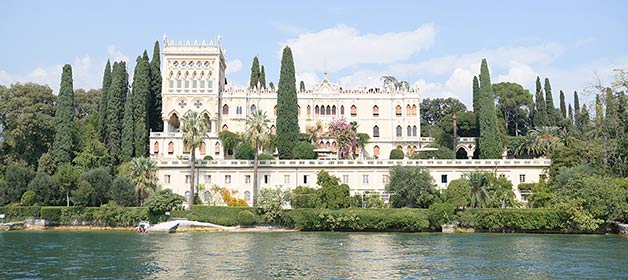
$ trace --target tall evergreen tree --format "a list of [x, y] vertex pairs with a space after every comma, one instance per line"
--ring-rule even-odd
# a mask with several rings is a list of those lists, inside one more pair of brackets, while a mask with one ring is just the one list
[[259, 81], [261, 88], [266, 89], [266, 85], [265, 72], [264, 65], [261, 65], [260, 75], [259, 77]]
[[479, 83], [477, 76], [474, 76], [473, 81], [473, 97], [472, 95], [473, 101], [473, 112], [477, 114], [478, 114], [480, 108], [479, 97], [479, 92], [480, 88]]
[[269, 87], [271, 90], [275, 90], [275, 87], [273, 82], [272, 81], [269, 83]]
[[300, 81], [300, 83], [299, 90], [301, 91], [305, 91], [305, 86], [304, 81]]
[[573, 95], [574, 101], [574, 124], [576, 128], [580, 128], [582, 124], [581, 115], [582, 117], [579, 101], [579, 97], [577, 91], [574, 91], [574, 97]]
[[580, 124], [583, 132], [584, 131], [588, 131], [588, 129], [590, 129], [591, 124], [590, 120], [591, 122], [589, 111], [586, 105], [587, 104], [583, 104], [581, 108], [580, 117]]
[[260, 70], [259, 61], [257, 56], [255, 56], [253, 60], [251, 68], [250, 83], [249, 87], [252, 89], [256, 87], [257, 87], [260, 77]]
[[537, 75], [536, 83], [535, 106], [535, 110], [533, 118], [533, 123], [535, 127], [548, 126], [546, 106], [547, 105], [544, 99], [543, 92], [541, 86], [540, 78]]
[[75, 112], [74, 105], [74, 96], [72, 70], [71, 65], [67, 64], [63, 66], [63, 69], [59, 93], [56, 104], [55, 121], [55, 132], [54, 141], [52, 147], [52, 156], [57, 167], [72, 160], [72, 150], [74, 123], [74, 116]]
[[546, 100], [545, 98], [546, 103], [547, 121], [547, 125], [552, 126], [556, 126], [557, 124], [557, 115], [554, 103], [553, 102], [553, 97], [550, 83], [548, 78], [545, 78], [544, 84], [544, 88], [546, 96]]
[[563, 91], [561, 89], [560, 92], [560, 97], [559, 95], [560, 101], [560, 110], [562, 118], [566, 118], [567, 116], [567, 110], [565, 100], [565, 96]]
[[148, 116], [150, 127], [152, 131], [158, 132], [163, 130], [163, 124], [161, 116], [162, 106], [162, 99], [161, 95], [162, 87], [162, 80], [160, 66], [160, 49], [159, 42], [155, 41], [152, 59], [150, 62], [150, 85], [149, 108]]
[[111, 61], [107, 60], [103, 76], [102, 88], [101, 93], [101, 99], [99, 105], [99, 114], [100, 112], [98, 128], [99, 130], [100, 140], [104, 142], [106, 138], [105, 136], [106, 128], [107, 104], [109, 96], [109, 90], [111, 83], [112, 78], [111, 75], [111, 67], [110, 62]]
[[148, 155], [149, 129], [149, 116], [148, 114], [150, 106], [149, 96], [151, 87], [149, 58], [146, 51], [144, 51], [143, 56], [136, 59], [136, 67], [134, 73], [132, 89], [133, 91], [133, 111], [135, 150], [135, 156], [141, 157]]
[[573, 126], [574, 124], [574, 118], [573, 109], [571, 104], [569, 104], [568, 107], [568, 121], [569, 125]]
[[107, 105], [107, 119], [106, 143], [109, 150], [110, 154], [116, 163], [120, 163], [122, 138], [122, 123], [126, 97], [128, 90], [128, 75], [126, 69], [126, 62], [122, 61], [114, 63], [112, 71], [112, 81], [109, 93], [109, 99]]
[[498, 126], [497, 118], [494, 101], [494, 95], [491, 84], [489, 72], [486, 59], [483, 59], [481, 64], [480, 75], [479, 102], [479, 118], [480, 136], [479, 143], [480, 157], [484, 159], [497, 159], [502, 157], [503, 147], [501, 137]]
[[134, 102], [135, 98], [134, 94], [129, 94], [126, 99], [124, 105], [124, 113], [122, 121], [121, 142], [121, 152], [119, 158], [119, 162], [127, 162], [131, 160], [134, 156], [134, 143], [135, 137], [134, 132], [135, 128], [134, 115]]
[[284, 47], [281, 62], [280, 78], [278, 86], [277, 99], [277, 117], [276, 122], [277, 128], [276, 137], [278, 151], [280, 159], [291, 159], [293, 146], [298, 142], [299, 132], [298, 118], [297, 114], [298, 106], [296, 90], [296, 84], [295, 71], [292, 53], [290, 47]]

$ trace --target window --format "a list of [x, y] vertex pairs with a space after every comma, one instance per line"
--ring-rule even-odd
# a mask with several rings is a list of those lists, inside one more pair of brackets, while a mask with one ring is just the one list
[[174, 152], [174, 144], [173, 142], [169, 142], [168, 147], [168, 154], [173, 154]]
[[154, 144], [154, 154], [158, 154], [159, 152], [159, 144], [160, 143], [156, 142]]
[[245, 191], [244, 194], [244, 199], [248, 202], [250, 203], [251, 201], [251, 195], [250, 191]]
[[413, 126], [412, 131], [412, 136], [417, 136], [417, 126]]
[[307, 184], [308, 175], [304, 175], [303, 178], [303, 184]]
[[348, 184], [349, 182], [349, 175], [342, 175], [342, 181], [344, 184]]
[[228, 115], [229, 113], [229, 107], [226, 103], [224, 106], [223, 104], [223, 108], [222, 112], [223, 110], [223, 115]]
[[406, 115], [409, 116], [411, 115], [411, 106], [408, 104], [406, 107]]
[[315, 115], [319, 115], [319, 107], [317, 104], [315, 107]]
[[441, 175], [441, 183], [446, 184], [447, 184], [448, 180], [447, 175]]
[[185, 87], [186, 89], [190, 87], [190, 82], [191, 81], [187, 80], [185, 82]]
[[215, 147], [215, 155], [219, 155], [220, 154], [221, 146], [219, 142], [216, 142]]
[[271, 134], [274, 135], [276, 134], [276, 128], [273, 124], [270, 128]]
[[191, 175], [185, 175], [185, 183], [188, 184], [190, 183], [191, 179]]
[[396, 135], [397, 137], [401, 137], [402, 135], [402, 128], [399, 124], [396, 129]]
[[375, 117], [379, 116], [379, 109], [377, 105], [376, 104], [373, 108], [373, 116]]
[[207, 87], [209, 89], [211, 89], [213, 86], [213, 81], [212, 80], [208, 80]]
[[284, 175], [284, 184], [286, 185], [290, 184], [290, 175]]
[[227, 131], [228, 130], [228, 126], [226, 124], [222, 126], [222, 131]]
[[230, 184], [231, 182], [231, 175], [225, 175], [225, 182], [226, 184]]
[[340, 114], [343, 115], [345, 114], [344, 109], [344, 105], [341, 105], [340, 110]]
[[205, 82], [206, 81], [202, 80], [200, 82], [200, 88], [205, 88]]
[[265, 184], [269, 184], [270, 179], [270, 175], [264, 175], [264, 182]]
[[241, 115], [242, 113], [242, 108], [241, 106], [237, 106], [236, 109], [236, 113], [237, 115]]
[[[307, 116], [310, 116], [311, 114], [311, 107], [309, 104], [306, 108], [307, 112]], [[275, 107], [275, 117], [276, 115], [276, 105]]]
[[327, 104], [326, 111], [326, 115], [331, 115], [331, 107], [328, 105]]
[[297, 107], [297, 113], [300, 118], [301, 111], [301, 108], [299, 104]]
[[395, 109], [395, 113], [397, 117], [398, 115], [398, 117], [402, 115], [402, 107], [399, 105], [397, 105]]
[[374, 138], [378, 138], [379, 136], [379, 128], [377, 125], [373, 127], [373, 136]]
[[336, 107], [334, 104], [332, 107], [332, 115], [336, 115], [337, 111]]
[[407, 126], [407, 136], [411, 136], [412, 134], [412, 130], [411, 126]]
[[190, 191], [186, 191], [185, 194], [186, 201], [189, 201], [191, 196], [191, 195]]
[[170, 175], [164, 175], [164, 182], [168, 184], [170, 183]]
[[526, 178], [525, 174], [521, 174], [520, 173], [519, 178], [520, 183], [524, 183]]
[[357, 116], [357, 107], [354, 105], [352, 105], [351, 110], [351, 116], [353, 117]]
[[205, 183], [207, 184], [211, 184], [212, 179], [211, 175], [205, 175]]
[[363, 175], [362, 178], [362, 183], [365, 184], [369, 184], [369, 175]]
[[251, 105], [250, 109], [251, 113], [255, 112], [256, 111], [256, 107], [253, 103], [253, 105]]
[[382, 182], [383, 184], [387, 184], [389, 181], [389, 175], [383, 175], [382, 178]]
[[202, 142], [199, 148], [200, 152], [201, 155], [205, 155], [206, 153], [206, 146], [205, 142]]
[[204, 198], [205, 202], [210, 202], [211, 198], [211, 193], [209, 191], [205, 191], [204, 194]]
[[417, 107], [414, 103], [412, 106], [412, 115], [415, 116], [417, 115]]
[[380, 152], [380, 150], [379, 146], [375, 146], [373, 149], [373, 152], [374, 156], [379, 156]]
[[169, 88], [174, 88], [174, 80], [170, 80], [169, 83]]
[[181, 88], [182, 86], [182, 81], [183, 80], [179, 79], [177, 81], [177, 88]]
[[192, 88], [197, 88], [198, 84], [197, 85], [197, 80], [193, 80], [193, 84]]
[[249, 175], [245, 175], [245, 184], [247, 184], [251, 183], [251, 176]]

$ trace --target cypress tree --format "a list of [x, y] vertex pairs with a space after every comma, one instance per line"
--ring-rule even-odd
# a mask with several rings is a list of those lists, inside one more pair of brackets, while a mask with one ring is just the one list
[[569, 104], [568, 107], [568, 121], [569, 125], [574, 125], [574, 120], [573, 109], [571, 104]]
[[128, 75], [126, 71], [126, 63], [122, 61], [114, 63], [112, 71], [112, 80], [109, 92], [109, 99], [107, 105], [107, 130], [106, 134], [107, 138], [107, 146], [112, 157], [116, 163], [120, 162], [121, 153], [122, 129], [122, 123], [126, 97], [128, 90]]
[[473, 101], [473, 112], [477, 114], [478, 114], [480, 108], [479, 97], [479, 91], [480, 89], [478, 80], [477, 76], [474, 76], [473, 79], [473, 97], [472, 95]]
[[149, 96], [151, 87], [150, 80], [150, 66], [148, 56], [146, 51], [144, 51], [143, 56], [136, 59], [136, 67], [134, 73], [132, 89], [133, 89], [133, 120], [134, 124], [135, 156], [142, 157], [148, 155], [149, 129], [149, 117], [147, 112], [149, 111]]
[[300, 83], [299, 90], [302, 91], [300, 92], [305, 91], [305, 86], [304, 81], [300, 81]]
[[72, 67], [68, 64], [64, 64], [63, 69], [59, 93], [56, 104], [55, 119], [55, 132], [54, 141], [52, 147], [52, 156], [57, 167], [72, 160], [72, 150], [74, 123], [74, 116], [75, 112], [74, 105], [74, 93], [73, 86]]
[[500, 134], [498, 126], [497, 118], [494, 101], [494, 95], [491, 84], [489, 72], [486, 59], [482, 60], [480, 75], [479, 102], [479, 115], [480, 137], [479, 141], [480, 157], [484, 159], [497, 159], [502, 157], [503, 148]]
[[161, 116], [162, 106], [162, 99], [161, 95], [162, 87], [162, 79], [160, 67], [160, 49], [159, 42], [155, 41], [152, 59], [150, 62], [150, 90], [149, 101], [148, 119], [150, 126], [150, 130], [157, 132], [163, 130], [163, 124]]
[[291, 49], [286, 46], [283, 50], [281, 63], [280, 78], [278, 86], [277, 99], [277, 129], [276, 138], [279, 156], [280, 159], [292, 159], [292, 149], [299, 139], [299, 129], [297, 112], [298, 108], [296, 89], [296, 82], [294, 64]]
[[134, 154], [134, 124], [134, 108], [135, 94], [129, 94], [126, 99], [124, 105], [124, 113], [122, 121], [121, 142], [121, 150], [119, 158], [120, 162], [128, 162], [133, 158]]
[[564, 91], [560, 90], [560, 97], [559, 95], [560, 101], [560, 109], [562, 118], [566, 118], [567, 117], [567, 113], [565, 99]]
[[546, 107], [547, 105], [545, 101], [543, 96], [543, 92], [541, 86], [540, 78], [537, 75], [536, 83], [535, 106], [535, 113], [533, 119], [533, 123], [535, 127], [548, 126]]
[[581, 109], [580, 116], [580, 124], [582, 128], [583, 131], [588, 131], [586, 130], [590, 128], [590, 116], [589, 111], [586, 105], [587, 104], [583, 104]]
[[105, 134], [106, 132], [106, 124], [107, 108], [107, 104], [109, 96], [109, 90], [111, 83], [111, 67], [110, 62], [108, 59], [107, 61], [104, 72], [102, 86], [100, 103], [99, 104], [99, 114], [100, 112], [99, 121], [99, 126], [98, 126], [100, 138], [101, 141], [104, 142], [106, 138]]
[[579, 97], [577, 91], [574, 91], [574, 125], [578, 128], [580, 128], [582, 124], [582, 118], [581, 120], [582, 113], [581, 115], [581, 110], [579, 102]]
[[546, 103], [547, 121], [547, 125], [552, 126], [556, 126], [557, 124], [557, 115], [555, 107], [553, 102], [553, 98], [551, 88], [551, 86], [548, 78], [545, 78], [544, 84], [544, 88], [546, 96], [546, 100], [545, 98]]
[[257, 56], [255, 56], [252, 63], [251, 70], [250, 83], [249, 87], [252, 89], [256, 87], [258, 84], [260, 77], [260, 70], [259, 61]]
[[275, 87], [273, 82], [271, 82], [269, 83], [269, 87], [271, 90], [275, 90]]
[[265, 71], [264, 66], [265, 65], [261, 65], [260, 75], [259, 77], [259, 81], [261, 88], [266, 89]]

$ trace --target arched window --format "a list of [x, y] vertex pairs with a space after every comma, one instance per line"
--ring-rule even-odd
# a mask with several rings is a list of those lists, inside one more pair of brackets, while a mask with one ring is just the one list
[[222, 131], [227, 131], [228, 130], [228, 126], [226, 124], [222, 126]]
[[340, 114], [343, 115], [345, 114], [344, 109], [344, 105], [341, 105], [340, 110]]
[[277, 116], [277, 105], [275, 105], [274, 108], [274, 116]]
[[309, 104], [306, 108], [307, 112], [307, 116], [310, 116], [311, 114], [311, 107]]
[[379, 146], [375, 145], [377, 146], [374, 146], [373, 151], [374, 156], [379, 156], [380, 152], [380, 150]]
[[377, 125], [373, 127], [373, 136], [374, 138], [378, 138], [379, 136], [379, 128]]
[[417, 115], [417, 107], [414, 103], [412, 106], [412, 115], [415, 116]]
[[326, 114], [325, 109], [325, 105], [321, 105], [320, 108], [320, 113], [321, 115], [325, 115]]
[[373, 108], [373, 116], [379, 116], [379, 108], [376, 104]]
[[329, 141], [328, 140], [325, 144], [325, 148], [328, 150], [330, 150], [331, 149], [331, 145]]
[[413, 126], [412, 131], [412, 136], [417, 136], [417, 126]]
[[244, 197], [245, 201], [248, 201], [246, 202], [251, 203], [251, 195], [250, 191], [245, 191], [244, 193]]
[[204, 194], [204, 199], [206, 203], [209, 203], [211, 199], [211, 193], [209, 191], [205, 191]]
[[[185, 194], [186, 201], [189, 201], [191, 196], [191, 195], [190, 191], [186, 191]], [[188, 183], [190, 182], [185, 182]]]
[[253, 106], [252, 104], [250, 108], [251, 112], [252, 113], [256, 111], [256, 107], [253, 103]]
[[351, 116], [353, 117], [357, 116], [357, 107], [354, 105], [352, 105], [351, 108]]
[[396, 128], [396, 135], [397, 137], [401, 137], [402, 135], [402, 128], [399, 124]]
[[203, 116], [206, 122], [207, 126], [207, 132], [211, 132], [212, 128], [211, 121], [208, 113], [204, 113]]
[[183, 147], [183, 152], [184, 154], [188, 154], [190, 153], [190, 149], [189, 146], [184, 144]]
[[154, 154], [158, 154], [159, 152], [159, 144], [160, 143], [156, 142], [154, 144]]
[[271, 134], [274, 135], [276, 134], [276, 129], [275, 125], [272, 125], [270, 128]]
[[199, 148], [200, 154], [201, 155], [205, 155], [206, 153], [206, 143], [204, 142], [202, 142]]
[[405, 135], [410, 136], [412, 135], [412, 130], [411, 126], [407, 126], [407, 134]]
[[332, 107], [332, 115], [336, 115], [336, 107], [334, 104]]
[[319, 107], [317, 104], [315, 107], [315, 115], [319, 115]]
[[301, 110], [301, 108], [299, 104], [297, 107], [297, 112], [298, 116], [300, 116]]
[[221, 146], [219, 142], [216, 142], [215, 145], [215, 155], [219, 155], [220, 154]]
[[322, 141], [320, 141], [318, 145], [318, 148], [324, 148], [324, 142]]
[[406, 155], [408, 155], [408, 156], [412, 154], [413, 153], [412, 148], [411, 146], [407, 146], [406, 151]]
[[168, 154], [173, 154], [174, 152], [174, 144], [173, 142], [169, 142], [168, 147]]
[[336, 151], [337, 146], [335, 141], [334, 143], [333, 141], [332, 146], [332, 151]]
[[402, 107], [399, 105], [397, 105], [395, 109], [395, 112], [396, 116], [401, 116], [402, 114]]
[[229, 113], [229, 106], [226, 104], [224, 104], [223, 107], [223, 115], [228, 115]]
[[327, 104], [326, 111], [326, 115], [331, 115], [331, 107], [328, 105]]
[[179, 130], [180, 124], [179, 118], [177, 114], [175, 113], [173, 113], [170, 117], [168, 123], [170, 133], [171, 132], [176, 132]]
[[410, 116], [412, 112], [411, 110], [411, 106], [408, 104], [406, 107], [406, 115], [409, 116]]

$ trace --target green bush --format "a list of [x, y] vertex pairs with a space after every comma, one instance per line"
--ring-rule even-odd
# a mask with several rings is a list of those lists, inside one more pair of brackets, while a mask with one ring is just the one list
[[[171, 212], [171, 217], [183, 217], [193, 221], [207, 222], [227, 226], [235, 226], [239, 224], [238, 218], [240, 211], [246, 210], [251, 212], [255, 212], [255, 208], [251, 207], [222, 206], [207, 206], [193, 205], [190, 211], [176, 210]], [[262, 221], [262, 219], [256, 216], [256, 220]]]
[[402, 150], [398, 149], [394, 149], [390, 151], [389, 159], [402, 159], [404, 158], [404, 154]]
[[23, 220], [29, 218], [34, 218], [36, 219], [40, 217], [40, 213], [41, 207], [39, 206], [29, 206], [25, 207], [13, 206], [5, 206], [0, 208], [0, 214], [5, 214], [5, 218], [4, 221], [16, 221]]
[[171, 210], [182, 204], [186, 200], [183, 196], [173, 193], [171, 189], [164, 189], [150, 196], [146, 199], [144, 205], [150, 210], [151, 214], [162, 215], [166, 212]]
[[523, 232], [546, 231], [555, 231], [560, 229], [566, 218], [563, 212], [555, 209], [468, 209], [464, 211], [472, 214], [472, 221], [469, 220], [468, 213], [465, 222], [474, 224], [475, 229], [487, 231], [508, 232]]
[[31, 191], [26, 191], [22, 196], [20, 201], [20, 205], [25, 206], [31, 206], [35, 203], [35, 199], [36, 195], [35, 192]]
[[47, 207], [42, 207], [40, 211], [40, 218], [51, 222], [61, 223], [61, 217], [62, 209], [67, 207], [51, 206], [45, 206]]
[[262, 153], [263, 154], [258, 154], [258, 160], [275, 160], [275, 157], [273, 155]]
[[246, 210], [241, 210], [238, 214], [238, 221], [239, 225], [244, 226], [249, 226], [255, 224], [256, 220], [256, 215], [250, 211]]
[[405, 208], [401, 209], [341, 209], [337, 210], [321, 209], [313, 209], [303, 208], [289, 211], [285, 214], [292, 222], [291, 226], [301, 230], [318, 231], [348, 230], [363, 231], [423, 231], [429, 229], [429, 223], [425, 210]]
[[247, 160], [253, 160], [255, 156], [255, 152], [253, 147], [252, 147], [250, 143], [249, 143], [245, 141], [240, 143], [237, 147], [235, 151], [235, 157], [236, 159]]
[[442, 224], [449, 224], [454, 218], [454, 205], [449, 203], [435, 203], [429, 206], [428, 213], [429, 222], [431, 228], [436, 229], [441, 229]]
[[301, 141], [293, 147], [292, 152], [293, 158], [296, 159], [316, 159], [317, 155], [314, 151], [314, 147], [311, 143]]
[[205, 161], [209, 160], [213, 160], [213, 157], [211, 155], [207, 155], [203, 157], [203, 160], [207, 160]]

